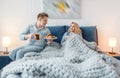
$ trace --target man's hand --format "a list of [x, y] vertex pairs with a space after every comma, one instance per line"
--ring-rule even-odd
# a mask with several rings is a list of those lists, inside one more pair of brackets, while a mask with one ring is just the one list
[[52, 44], [53, 40], [54, 39], [48, 39], [47, 42], [48, 40], [47, 44]]
[[29, 34], [25, 36], [25, 39], [31, 39], [35, 37], [35, 34], [31, 33], [33, 34]]

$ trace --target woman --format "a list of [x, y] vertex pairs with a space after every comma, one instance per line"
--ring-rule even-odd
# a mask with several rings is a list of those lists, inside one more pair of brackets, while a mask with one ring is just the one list
[[65, 44], [66, 40], [70, 38], [71, 36], [76, 35], [80, 35], [78, 36], [82, 37], [83, 42], [90, 48], [94, 50], [98, 50], [97, 45], [95, 42], [89, 42], [84, 39], [83, 39], [82, 35], [82, 31], [79, 26], [78, 23], [74, 22], [72, 22], [70, 26], [70, 27], [67, 32], [66, 31], [62, 38], [61, 43], [63, 46]]
[[79, 29], [79, 25], [75, 22], [72, 22], [70, 26], [70, 27], [67, 32], [66, 31], [62, 38], [61, 43], [61, 44], [65, 44], [63, 43], [68, 39], [70, 39], [68, 38], [74, 35], [77, 34], [81, 36], [82, 36], [81, 32], [82, 34], [80, 27]]

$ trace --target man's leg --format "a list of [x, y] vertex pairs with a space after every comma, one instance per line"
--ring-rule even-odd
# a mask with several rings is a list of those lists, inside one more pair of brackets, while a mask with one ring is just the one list
[[13, 60], [17, 59], [16, 58], [16, 55], [17, 51], [24, 48], [26, 46], [22, 46], [20, 47], [19, 47], [9, 52], [9, 57]]
[[27, 46], [24, 48], [19, 50], [16, 54], [16, 60], [20, 59], [25, 56], [23, 55], [30, 52], [39, 52], [43, 50], [41, 49], [44, 49], [39, 46], [27, 45], [29, 46]]

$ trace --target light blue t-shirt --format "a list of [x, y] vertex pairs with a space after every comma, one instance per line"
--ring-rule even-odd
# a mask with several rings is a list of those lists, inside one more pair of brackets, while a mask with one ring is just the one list
[[44, 36], [47, 36], [45, 35], [50, 34], [50, 30], [46, 27], [39, 29], [37, 28], [35, 24], [34, 25], [30, 25], [27, 27], [26, 28], [20, 35], [20, 39], [23, 40], [25, 40], [25, 35], [32, 34], [30, 33], [39, 34], [40, 35], [40, 39], [38, 40], [37, 41], [35, 37], [31, 39], [29, 39], [29, 44], [34, 45], [41, 46], [39, 47], [44, 47], [46, 43], [46, 39], [45, 41]]

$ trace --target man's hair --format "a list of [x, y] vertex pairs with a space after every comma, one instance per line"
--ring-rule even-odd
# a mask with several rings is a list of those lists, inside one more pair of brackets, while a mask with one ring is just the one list
[[48, 14], [43, 12], [41, 13], [39, 13], [37, 17], [37, 19], [40, 18], [48, 17]]

